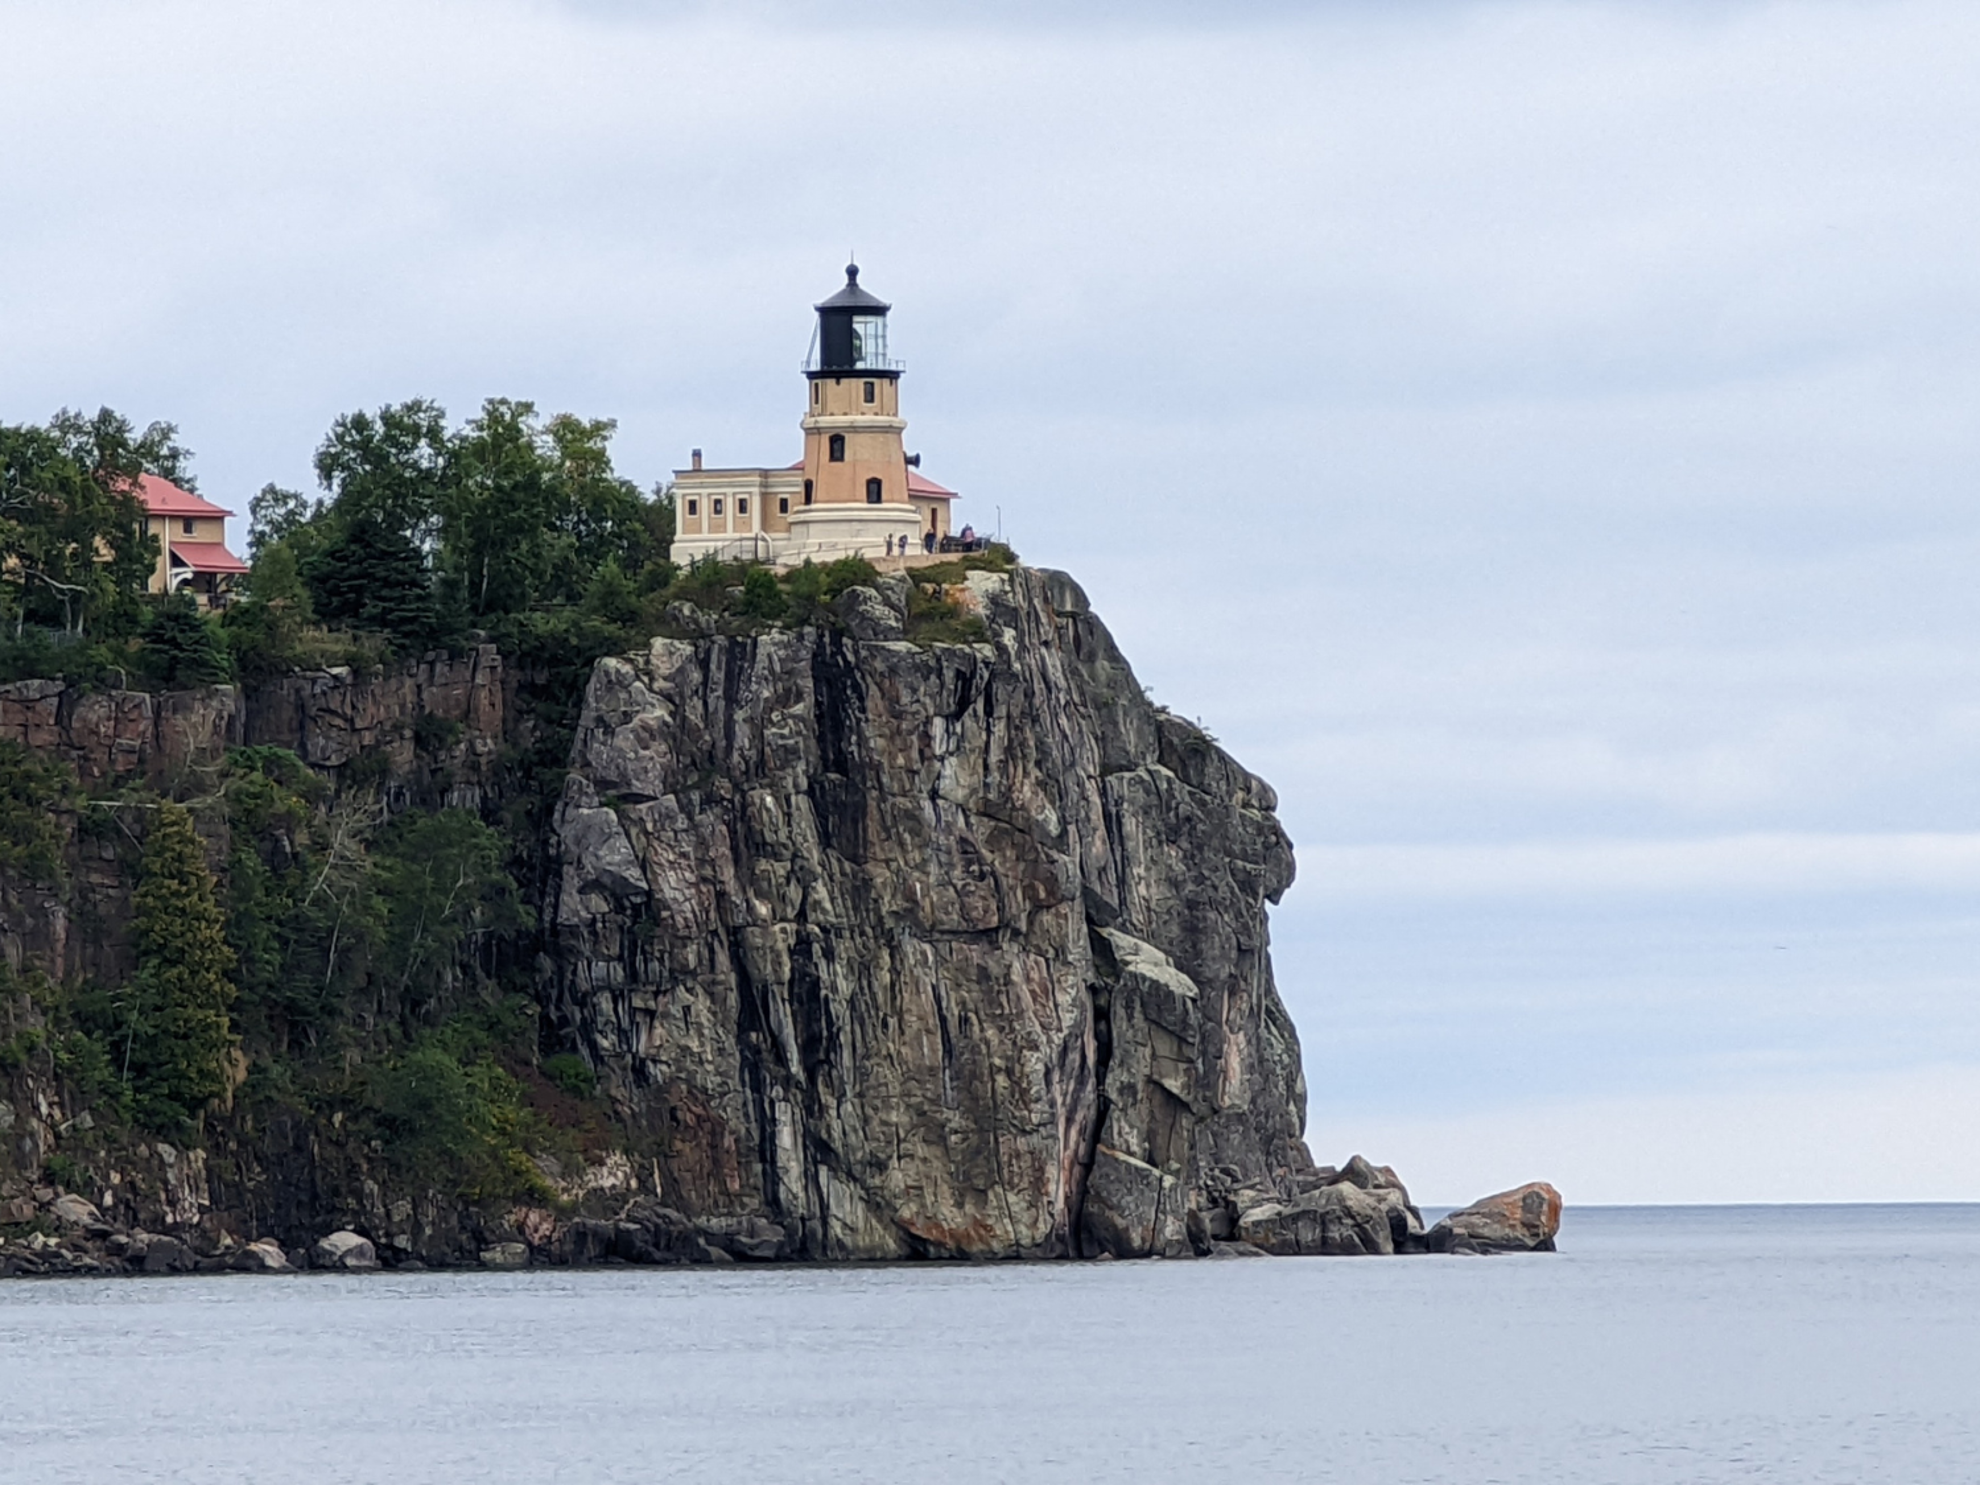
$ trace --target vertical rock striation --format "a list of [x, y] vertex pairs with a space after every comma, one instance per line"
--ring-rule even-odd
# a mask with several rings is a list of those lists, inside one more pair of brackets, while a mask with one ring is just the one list
[[971, 574], [960, 596], [986, 623], [987, 642], [917, 646], [880, 623], [653, 642], [646, 654], [601, 662], [589, 685], [552, 841], [557, 863], [545, 975], [551, 1007], [599, 1068], [641, 1141], [665, 1205], [704, 1232], [746, 1231], [762, 1255], [820, 1258], [1127, 1256], [1204, 1250], [1239, 1207], [1297, 1195], [1305, 1098], [1296, 1035], [1272, 983], [1266, 916], [1294, 875], [1273, 792], [1193, 726], [1151, 705], [1077, 585], [1059, 573]]

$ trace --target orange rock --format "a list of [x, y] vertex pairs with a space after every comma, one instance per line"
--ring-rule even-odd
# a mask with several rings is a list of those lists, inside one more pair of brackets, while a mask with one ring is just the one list
[[1545, 1182], [1535, 1182], [1482, 1199], [1438, 1222], [1426, 1236], [1426, 1246], [1431, 1252], [1480, 1253], [1554, 1251], [1562, 1208], [1562, 1198], [1557, 1190]]

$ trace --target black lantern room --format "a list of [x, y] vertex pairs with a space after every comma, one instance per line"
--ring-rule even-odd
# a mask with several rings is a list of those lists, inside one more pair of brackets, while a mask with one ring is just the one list
[[859, 286], [857, 264], [847, 265], [845, 286], [826, 300], [814, 306], [818, 316], [815, 358], [809, 370], [814, 374], [897, 374], [902, 367], [887, 355], [886, 318], [891, 306]]

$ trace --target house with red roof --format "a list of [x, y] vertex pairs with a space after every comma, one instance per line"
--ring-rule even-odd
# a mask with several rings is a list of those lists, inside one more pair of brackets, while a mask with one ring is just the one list
[[675, 559], [753, 560], [781, 567], [848, 556], [913, 565], [966, 548], [952, 530], [950, 509], [958, 494], [919, 472], [919, 456], [905, 453], [899, 395], [903, 364], [887, 355], [887, 304], [859, 286], [857, 265], [848, 265], [846, 286], [818, 305], [812, 352], [806, 363], [807, 407], [801, 422], [805, 457], [786, 467], [704, 467], [700, 449], [692, 451], [691, 468], [674, 471], [675, 529]]
[[223, 605], [235, 581], [249, 571], [248, 565], [232, 553], [226, 542], [225, 521], [234, 514], [160, 477], [147, 474], [139, 477], [137, 494], [145, 509], [145, 531], [157, 539], [161, 554], [147, 589], [151, 593], [191, 591], [203, 607]]

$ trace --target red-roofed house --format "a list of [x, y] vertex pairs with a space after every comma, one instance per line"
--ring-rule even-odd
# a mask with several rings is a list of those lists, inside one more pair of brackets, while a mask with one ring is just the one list
[[226, 545], [225, 521], [234, 514], [160, 477], [147, 474], [140, 476], [138, 495], [146, 510], [146, 532], [158, 539], [160, 550], [158, 565], [147, 587], [153, 594], [191, 590], [205, 607], [224, 601], [235, 580], [249, 571], [247, 564], [233, 554]]

